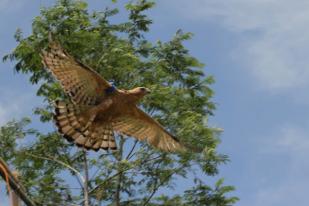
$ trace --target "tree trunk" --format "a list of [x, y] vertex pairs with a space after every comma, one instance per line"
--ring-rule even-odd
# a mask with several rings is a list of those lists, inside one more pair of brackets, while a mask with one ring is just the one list
[[89, 206], [89, 185], [88, 187], [89, 179], [89, 173], [88, 166], [87, 153], [84, 149], [83, 151], [84, 167], [85, 178], [83, 188], [84, 186], [84, 206]]
[[4, 172], [1, 168], [0, 171], [0, 177], [1, 175], [3, 179], [6, 180], [6, 176], [8, 175], [8, 181], [10, 188], [14, 190], [14, 191], [23, 201], [27, 206], [36, 206], [37, 204], [32, 201], [28, 196], [25, 191], [23, 187], [19, 182], [14, 176], [3, 159], [0, 156], [0, 164], [5, 170]]
[[[121, 203], [120, 197], [121, 187], [123, 174], [122, 171], [121, 173], [122, 169], [119, 165], [118, 170], [119, 174], [117, 178], [116, 188], [115, 197], [115, 206], [120, 206], [120, 201]], [[119, 147], [119, 151], [117, 155], [116, 156], [117, 161], [118, 159], [118, 164], [122, 161], [123, 151], [123, 146], [125, 141], [123, 137], [121, 136], [120, 135]]]
[[[10, 191], [11, 195], [10, 193], [12, 204], [12, 206], [20, 206], [21, 204], [20, 199], [14, 190], [12, 190]], [[18, 171], [13, 171], [12, 174], [14, 178], [18, 181], [19, 175]]]

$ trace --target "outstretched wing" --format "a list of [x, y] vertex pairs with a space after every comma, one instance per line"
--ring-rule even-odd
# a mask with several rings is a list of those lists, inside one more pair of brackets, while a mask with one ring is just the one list
[[184, 151], [185, 147], [179, 142], [179, 140], [167, 131], [156, 121], [147, 114], [138, 108], [134, 106], [133, 112], [127, 115], [122, 116], [114, 120], [112, 124], [114, 130], [125, 135], [134, 137], [141, 141], [146, 141], [150, 144], [159, 149], [170, 152], [175, 151]]
[[43, 62], [46, 66], [60, 83], [66, 93], [70, 96], [72, 100], [75, 104], [88, 105], [95, 105], [99, 103], [104, 97], [106, 89], [113, 87], [96, 72], [87, 66], [81, 63], [65, 52], [59, 43], [55, 42], [51, 42], [49, 48], [51, 49], [48, 51], [43, 51], [42, 56]]

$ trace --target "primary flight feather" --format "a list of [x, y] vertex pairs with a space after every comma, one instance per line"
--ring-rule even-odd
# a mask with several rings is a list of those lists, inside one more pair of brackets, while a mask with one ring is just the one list
[[167, 131], [154, 119], [137, 107], [138, 101], [151, 91], [144, 87], [139, 87], [129, 90], [121, 90], [117, 89], [103, 78], [99, 74], [89, 67], [81, 63], [64, 51], [60, 44], [56, 42], [52, 42], [49, 46], [49, 50], [42, 51], [42, 59], [45, 67], [51, 71], [54, 76], [60, 83], [66, 93], [70, 96], [72, 103], [68, 103], [60, 101], [55, 102], [55, 121], [60, 133], [67, 139], [82, 147], [95, 150], [104, 149], [118, 149], [114, 137], [114, 132], [133, 137], [141, 141], [146, 141], [153, 146], [164, 151], [178, 151], [185, 150], [184, 146], [171, 134]]

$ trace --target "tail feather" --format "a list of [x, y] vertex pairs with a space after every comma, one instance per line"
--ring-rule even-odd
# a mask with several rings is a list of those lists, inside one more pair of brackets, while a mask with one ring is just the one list
[[90, 107], [88, 106], [80, 106], [67, 103], [59, 101], [56, 101], [55, 117], [54, 118], [59, 131], [66, 139], [74, 143], [79, 146], [87, 149], [91, 149], [97, 151], [101, 148], [105, 150], [109, 149], [113, 150], [117, 149], [117, 147], [111, 125], [106, 125], [96, 124], [94, 117], [83, 115]]
[[111, 127], [107, 127], [103, 132], [103, 138], [101, 146], [103, 148], [109, 148], [113, 150], [117, 149], [117, 144], [116, 146], [114, 135], [112, 131], [112, 128]]

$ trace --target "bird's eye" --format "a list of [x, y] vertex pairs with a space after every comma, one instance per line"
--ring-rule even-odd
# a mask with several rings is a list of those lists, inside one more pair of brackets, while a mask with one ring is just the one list
[[143, 87], [139, 89], [142, 91], [144, 91], [147, 90]]

